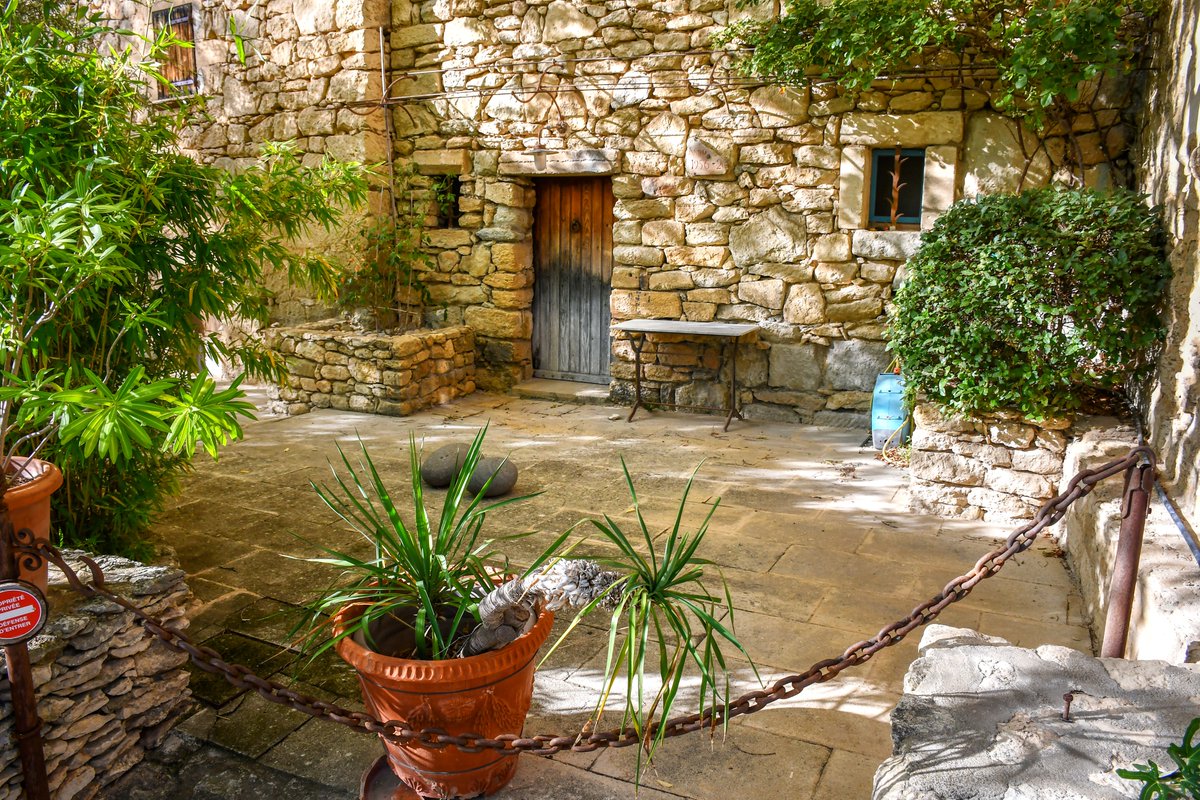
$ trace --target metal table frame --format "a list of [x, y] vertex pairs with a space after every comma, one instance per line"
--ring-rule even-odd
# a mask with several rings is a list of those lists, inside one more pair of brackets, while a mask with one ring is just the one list
[[673, 403], [653, 403], [667, 408], [676, 409], [726, 412], [726, 417], [723, 430], [727, 431], [733, 418], [743, 419], [737, 399], [737, 371], [736, 367], [737, 347], [743, 337], [758, 330], [757, 324], [708, 322], [692, 322], [669, 320], [635, 319], [616, 324], [613, 329], [631, 334], [631, 343], [635, 356], [634, 386], [635, 390], [634, 403], [626, 422], [631, 422], [637, 410], [645, 405], [642, 395], [644, 365], [641, 354], [649, 334], [658, 334], [688, 337], [709, 337], [725, 339], [722, 348], [722, 358], [730, 365], [726, 402], [724, 407]]

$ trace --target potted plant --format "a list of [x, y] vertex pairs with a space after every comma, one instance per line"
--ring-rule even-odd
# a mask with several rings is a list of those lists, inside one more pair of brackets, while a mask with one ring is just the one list
[[[519, 573], [503, 556], [502, 545], [523, 533], [484, 538], [483, 527], [489, 511], [527, 498], [516, 498], [483, 505], [487, 485], [472, 499], [465, 488], [480, 458], [486, 428], [477, 434], [436, 518], [426, 509], [418, 446], [410, 439], [412, 509], [398, 508], [364, 445], [358, 465], [341, 453], [346, 478], [335, 469], [333, 483], [315, 487], [324, 503], [368, 542], [374, 554], [362, 558], [325, 547], [326, 556], [310, 560], [342, 568], [344, 580], [312, 602], [305, 626], [306, 648], [313, 657], [332, 648], [357, 670], [367, 708], [380, 719], [403, 721], [417, 729], [438, 728], [452, 734], [471, 733], [488, 737], [520, 733], [531, 702], [535, 656], [550, 634], [554, 611], [569, 606], [579, 611], [564, 637], [590, 612], [607, 612], [609, 631], [604, 687], [586, 727], [597, 725], [623, 675], [625, 705], [615, 717], [642, 736], [641, 755], [652, 756], [664, 733], [658, 722], [670, 716], [686, 673], [695, 668], [702, 702], [720, 706], [727, 701], [728, 679], [723, 645], [747, 654], [735, 637], [728, 589], [714, 595], [703, 583], [705, 561], [697, 555], [717, 504], [695, 531], [684, 530], [683, 515], [691, 480], [685, 488], [673, 527], [656, 543], [644, 520], [629, 473], [625, 470], [639, 530], [632, 540], [611, 517], [591, 521], [617, 555], [593, 560], [566, 558], [576, 545], [566, 545], [573, 528], [556, 537]], [[423, 797], [468, 798], [497, 791], [513, 776], [517, 759], [492, 751], [465, 753], [454, 747], [430, 749], [385, 741], [389, 764], [399, 778]], [[658, 689], [646, 693], [646, 663], [658, 666]]]

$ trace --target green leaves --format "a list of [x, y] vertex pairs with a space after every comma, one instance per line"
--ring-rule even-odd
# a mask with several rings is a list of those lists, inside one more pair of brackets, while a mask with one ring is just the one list
[[963, 67], [992, 67], [997, 73], [991, 89], [994, 106], [1041, 128], [1047, 123], [1047, 110], [1060, 101], [1075, 102], [1080, 83], [1101, 74], [1115, 73], [1136, 60], [1149, 28], [1145, 21], [1159, 7], [1159, 0], [1024, 0], [1015, 4], [968, 0], [789, 0], [782, 15], [766, 21], [746, 21], [732, 25], [715, 39], [718, 44], [742, 46], [751, 49], [739, 62], [743, 72], [787, 84], [804, 84], [814, 79], [833, 80], [849, 91], [863, 91], [876, 81], [903, 77], [927, 64], [944, 68], [946, 55], [958, 58], [968, 50], [976, 54]]
[[[527, 495], [483, 505], [488, 480], [477, 496], [469, 497], [466, 485], [478, 464], [487, 427], [477, 433], [436, 519], [426, 510], [419, 447], [410, 435], [411, 518], [400, 510], [365, 445], [359, 440], [360, 458], [356, 465], [339, 446], [341, 470], [331, 464], [332, 484], [313, 485], [323, 503], [371, 546], [375, 556], [366, 559], [323, 547], [326, 557], [310, 560], [341, 567], [346, 581], [328, 590], [310, 606], [304, 634], [307, 648], [314, 658], [341, 638], [361, 632], [370, 644], [374, 623], [392, 615], [413, 626], [413, 658], [442, 659], [450, 657], [452, 646], [477, 618], [477, 601], [492, 585], [494, 575], [505, 573], [507, 565], [498, 571], [487, 562], [497, 560], [492, 541], [481, 538], [487, 512], [527, 499]], [[362, 604], [363, 612], [348, 629], [333, 637], [329, 634], [326, 617], [350, 603]]]
[[1077, 410], [1088, 394], [1117, 391], [1145, 373], [1164, 334], [1159, 312], [1170, 271], [1163, 256], [1158, 216], [1131, 192], [1063, 191], [1051, 188], [1014, 195], [995, 195], [956, 203], [923, 238], [921, 248], [907, 266], [908, 278], [896, 295], [896, 312], [889, 330], [890, 345], [900, 362], [910, 396], [922, 391], [931, 399], [965, 414], [1011, 409], [1036, 418]]
[[[724, 707], [729, 698], [728, 666], [722, 647], [733, 647], [749, 661], [749, 656], [733, 633], [733, 605], [723, 578], [721, 594], [713, 595], [705, 588], [703, 567], [711, 563], [697, 555], [720, 501], [713, 504], [699, 526], [690, 533], [683, 525], [684, 513], [695, 473], [687, 480], [672, 527], [657, 546], [644, 518], [628, 468], [622, 463], [638, 527], [634, 537], [646, 545], [647, 555], [643, 556], [630, 538], [610, 516], [592, 523], [621, 555], [607, 560], [611, 567], [631, 573], [623, 587], [621, 599], [610, 618], [604, 689], [593, 714], [597, 720], [604, 711], [620, 674], [625, 676], [623, 722], [632, 725], [644, 741], [639, 756], [639, 771], [643, 752], [649, 759], [663, 740], [665, 731], [657, 722], [670, 716], [686, 676], [694, 670], [698, 674], [701, 709]], [[658, 688], [648, 697], [646, 673], [648, 661], [657, 672]], [[581, 616], [593, 610], [586, 607]]]
[[1200, 730], [1200, 718], [1196, 718], [1188, 725], [1181, 744], [1173, 744], [1168, 747], [1168, 754], [1176, 766], [1174, 771], [1163, 774], [1159, 765], [1152, 761], [1147, 764], [1136, 764], [1133, 769], [1118, 769], [1117, 773], [1122, 778], [1142, 782], [1143, 786], [1139, 795], [1140, 800], [1197, 800], [1200, 796], [1200, 746], [1195, 745], [1195, 739]]

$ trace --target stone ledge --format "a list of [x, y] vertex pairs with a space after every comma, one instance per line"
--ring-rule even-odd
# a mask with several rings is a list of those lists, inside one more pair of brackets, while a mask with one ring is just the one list
[[[970, 630], [931, 625], [925, 632], [918, 657], [905, 676], [905, 691], [892, 715], [894, 753], [876, 772], [872, 800], [957, 800], [968, 797], [978, 800], [1102, 800], [1137, 797], [1137, 784], [1118, 777], [1115, 771], [1149, 759], [1166, 762], [1166, 747], [1177, 741], [1197, 711], [1195, 698], [1200, 695], [1200, 670], [1166, 663], [1093, 658], [1068, 648], [1047, 645], [1031, 651]], [[1063, 693], [1073, 691], [1072, 722], [1062, 721]]]
[[[1188, 662], [1200, 661], [1200, 617], [1195, 613], [1200, 604], [1200, 583], [1196, 562], [1157, 496], [1153, 496], [1145, 531], [1138, 582], [1136, 587], [1128, 654], [1136, 658]], [[1117, 477], [1099, 484], [1093, 492], [1075, 502], [1059, 526], [1052, 529], [1078, 582], [1084, 601], [1083, 615], [1098, 636], [1103, 632], [1110, 582], [1120, 524], [1121, 479]], [[1090, 420], [1067, 446], [1063, 470], [1065, 477], [1125, 455], [1138, 441], [1131, 427], [1119, 427], [1105, 418]]]

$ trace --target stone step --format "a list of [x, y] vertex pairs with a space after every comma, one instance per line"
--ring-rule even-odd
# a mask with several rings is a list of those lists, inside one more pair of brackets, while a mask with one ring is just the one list
[[604, 385], [561, 380], [535, 378], [513, 386], [512, 393], [521, 398], [574, 403], [584, 405], [611, 405], [608, 387]]

